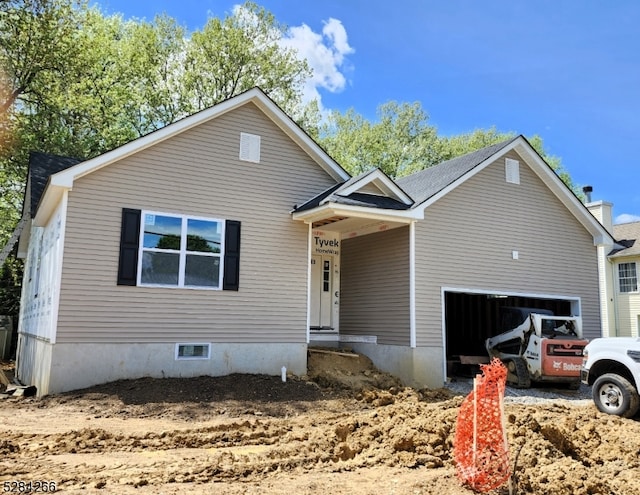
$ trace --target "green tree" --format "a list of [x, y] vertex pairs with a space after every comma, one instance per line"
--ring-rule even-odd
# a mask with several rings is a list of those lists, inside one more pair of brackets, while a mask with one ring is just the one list
[[[514, 132], [500, 132], [494, 127], [487, 129], [477, 129], [471, 132], [448, 137], [438, 136], [436, 127], [429, 124], [428, 115], [417, 102], [412, 104], [391, 101], [378, 107], [378, 121], [372, 123], [350, 108], [343, 114], [337, 111], [332, 112], [328, 120], [320, 128], [319, 141], [329, 153], [353, 175], [357, 175], [376, 166], [393, 178], [405, 176], [445, 161], [515, 137]], [[548, 153], [540, 136], [534, 135], [528, 139], [531, 145], [575, 194], [582, 199], [582, 193], [579, 187], [574, 184], [567, 170], [563, 167], [561, 159]]]
[[0, 118], [2, 143], [0, 183], [2, 190], [0, 242], [5, 240], [18, 219], [25, 178], [28, 151], [35, 150], [83, 158], [91, 158], [211, 105], [258, 85], [286, 110], [303, 120], [315, 114], [301, 105], [302, 86], [311, 73], [307, 64], [297, 58], [293, 50], [281, 47], [279, 43], [287, 29], [264, 9], [248, 1], [224, 19], [211, 18], [201, 31], [188, 33], [169, 16], [158, 16], [152, 22], [124, 21], [120, 15], [104, 16], [97, 7], [89, 8], [85, 2], [73, 0], [8, 0], [0, 3], [0, 82], [4, 83], [0, 92]]
[[210, 106], [253, 87], [258, 86], [289, 113], [295, 115], [301, 102], [303, 82], [310, 77], [311, 72], [306, 62], [299, 59], [294, 50], [282, 47], [279, 43], [286, 34], [286, 26], [278, 23], [272, 14], [252, 2], [248, 2], [224, 19], [210, 17], [202, 30], [193, 33], [186, 49], [185, 58], [185, 81], [184, 92], [190, 104], [189, 111], [196, 111]]
[[378, 110], [379, 122], [372, 123], [350, 108], [344, 115], [337, 111], [332, 112], [327, 122], [320, 127], [320, 141], [327, 151], [353, 175], [359, 174], [373, 167], [378, 167], [393, 178], [404, 176], [440, 162], [442, 156], [436, 128], [428, 123], [428, 116], [419, 103], [398, 103], [392, 101], [380, 106]]
[[91, 158], [259, 84], [286, 111], [302, 121], [318, 114], [312, 108], [301, 106], [302, 86], [311, 73], [306, 63], [299, 60], [293, 50], [282, 48], [279, 43], [287, 29], [264, 9], [249, 1], [224, 19], [210, 18], [202, 30], [189, 33], [168, 16], [158, 16], [152, 21], [124, 21], [121, 15], [106, 16], [96, 7], [89, 8], [85, 0], [0, 0], [0, 247], [4, 246], [20, 217], [29, 151], [33, 150], [83, 158]]
[[488, 129], [477, 129], [471, 132], [448, 137], [442, 137], [441, 141], [443, 148], [443, 158], [448, 159], [454, 158], [507, 140], [515, 137], [516, 133], [508, 132], [506, 133], [497, 131], [496, 127], [492, 127]]
[[72, 0], [6, 0], [0, 3], [0, 222], [0, 244], [4, 245], [19, 218], [24, 186], [27, 152], [20, 129], [25, 116], [33, 111], [32, 102], [37, 101], [48, 92], [47, 82], [65, 72], [73, 59], [74, 47], [74, 34], [76, 30], [76, 11]]

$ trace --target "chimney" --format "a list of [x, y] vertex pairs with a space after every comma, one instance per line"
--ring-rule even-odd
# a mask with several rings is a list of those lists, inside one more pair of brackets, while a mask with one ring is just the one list
[[585, 195], [587, 204], [592, 202], [591, 196], [592, 190], [593, 192], [593, 187], [589, 185], [587, 185], [583, 187], [583, 192]]

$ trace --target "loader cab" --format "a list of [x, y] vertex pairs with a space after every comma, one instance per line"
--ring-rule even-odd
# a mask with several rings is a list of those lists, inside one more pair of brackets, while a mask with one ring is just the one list
[[[506, 306], [501, 308], [500, 309], [501, 315], [499, 333], [502, 333], [513, 329], [523, 324], [532, 313], [549, 316], [553, 316], [554, 314], [551, 310], [534, 308], [520, 307], [512, 307]], [[544, 320], [552, 325], [554, 323], [550, 320]]]

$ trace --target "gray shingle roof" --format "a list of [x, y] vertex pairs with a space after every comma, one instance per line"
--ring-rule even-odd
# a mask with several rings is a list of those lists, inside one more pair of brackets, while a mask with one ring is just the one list
[[341, 204], [403, 210], [410, 209], [425, 201], [451, 184], [520, 137], [520, 135], [510, 139], [444, 162], [408, 176], [395, 180], [396, 184], [416, 202], [412, 205], [407, 205], [394, 199], [386, 197], [360, 193], [353, 193], [346, 197], [339, 194], [340, 190], [373, 171], [368, 171], [343, 183], [333, 186], [301, 206], [297, 207], [296, 212], [314, 208], [327, 201]]
[[379, 195], [355, 192], [345, 196], [340, 194], [340, 192], [360, 180], [375, 172], [377, 169], [371, 169], [357, 176], [351, 178], [344, 182], [335, 185], [303, 204], [295, 208], [295, 211], [305, 211], [316, 207], [327, 202], [338, 204], [386, 209], [403, 210], [410, 209], [412, 205], [408, 205], [402, 202], [390, 197]]
[[31, 195], [30, 208], [31, 218], [35, 215], [36, 210], [49, 178], [51, 175], [66, 169], [83, 161], [79, 159], [38, 152], [31, 152], [29, 160], [29, 177], [31, 180]]
[[632, 222], [613, 226], [613, 236], [622, 247], [613, 250], [609, 255], [611, 257], [634, 256], [640, 256], [640, 222]]
[[347, 196], [342, 196], [336, 192], [352, 181], [348, 181], [333, 186], [314, 198], [303, 204], [295, 207], [294, 211], [298, 212], [312, 209], [326, 202], [345, 205], [398, 210], [406, 210], [412, 207], [391, 197], [356, 192], [352, 193]]
[[416, 205], [424, 202], [460, 178], [490, 157], [495, 154], [508, 145], [520, 136], [513, 138], [459, 157], [451, 159], [413, 174], [396, 180], [396, 183], [416, 201]]

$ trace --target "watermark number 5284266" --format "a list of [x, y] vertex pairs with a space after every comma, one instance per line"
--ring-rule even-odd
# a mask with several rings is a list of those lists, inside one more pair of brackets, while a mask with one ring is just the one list
[[13, 480], [11, 481], [4, 481], [2, 487], [2, 492], [7, 493], [40, 493], [57, 492], [57, 483], [54, 481], [49, 481], [37, 480], [33, 481]]

